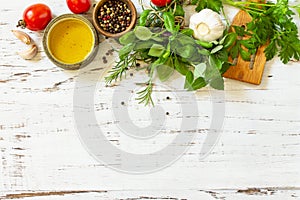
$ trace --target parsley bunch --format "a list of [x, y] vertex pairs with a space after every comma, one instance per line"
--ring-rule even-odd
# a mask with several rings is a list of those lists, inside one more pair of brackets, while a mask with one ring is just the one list
[[[251, 36], [247, 39], [236, 42], [236, 45], [244, 45], [248, 50], [247, 55], [242, 56], [244, 60], [249, 60], [251, 54], [255, 53], [257, 48], [263, 45], [267, 45], [267, 46], [264, 52], [268, 61], [278, 55], [283, 63], [285, 64], [292, 60], [300, 60], [300, 42], [298, 34], [298, 27], [293, 21], [293, 16], [295, 13], [291, 10], [294, 9], [300, 14], [300, 6], [289, 6], [288, 0], [277, 0], [276, 4], [268, 2], [267, 4], [260, 3], [225, 0], [222, 2], [244, 10], [252, 16], [252, 21], [248, 23], [246, 29], [235, 26], [234, 29], [239, 36]], [[231, 56], [235, 57], [238, 47], [234, 47], [231, 52]]]

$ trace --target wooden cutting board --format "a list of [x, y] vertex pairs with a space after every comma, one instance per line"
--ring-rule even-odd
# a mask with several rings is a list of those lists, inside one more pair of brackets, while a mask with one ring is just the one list
[[[264, 67], [266, 62], [266, 58], [264, 52], [266, 45], [265, 46], [261, 46], [257, 51], [254, 58], [251, 64], [251, 61], [244, 61], [239, 54], [238, 58], [237, 63], [235, 66], [231, 66], [223, 75], [223, 77], [229, 78], [257, 85], [261, 83], [262, 75], [263, 75]], [[251, 16], [246, 12], [242, 10], [237, 13], [237, 14], [234, 18], [231, 26], [234, 26], [233, 25], [246, 27], [246, 24], [252, 20]], [[260, 2], [262, 1], [256, 0], [252, 0], [252, 2]], [[232, 30], [232, 28], [229, 29]]]

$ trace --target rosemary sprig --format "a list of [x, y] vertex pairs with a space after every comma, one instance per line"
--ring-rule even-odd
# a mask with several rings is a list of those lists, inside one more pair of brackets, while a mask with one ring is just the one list
[[126, 72], [129, 68], [130, 67], [134, 67], [136, 66], [136, 62], [137, 58], [136, 53], [132, 53], [134, 54], [129, 54], [122, 59], [121, 59], [117, 62], [116, 66], [115, 66], [108, 72], [108, 76], [105, 77], [105, 80], [106, 84], [110, 84], [114, 81], [118, 81], [118, 78], [121, 82], [123, 75], [124, 75], [126, 79]]
[[151, 103], [151, 105], [154, 105], [152, 97], [153, 84], [151, 78], [146, 84], [146, 85], [145, 89], [141, 90], [142, 91], [137, 92], [138, 96], [139, 97], [135, 99], [139, 101], [139, 103], [145, 103], [143, 104], [147, 105]]

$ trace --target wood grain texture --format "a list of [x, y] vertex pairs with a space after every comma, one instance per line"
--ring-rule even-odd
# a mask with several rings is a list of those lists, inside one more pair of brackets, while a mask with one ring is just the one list
[[[284, 65], [277, 58], [266, 63], [261, 84], [257, 86], [229, 79], [225, 79], [225, 97], [224, 101], [226, 108], [223, 131], [210, 155], [203, 159], [199, 155], [203, 138], [207, 135], [212, 115], [210, 89], [206, 88], [197, 92], [196, 97], [199, 113], [196, 117], [199, 121], [196, 137], [186, 153], [176, 162], [165, 169], [149, 174], [135, 175], [118, 172], [97, 161], [88, 153], [78, 137], [74, 122], [73, 101], [74, 85], [81, 72], [73, 71], [65, 71], [52, 64], [47, 58], [41, 46], [42, 32], [38, 33], [25, 30], [39, 45], [39, 55], [32, 61], [24, 61], [15, 53], [25, 47], [10, 32], [22, 14], [23, 8], [35, 2], [31, 0], [18, 1], [12, 0], [0, 9], [0, 104], [0, 199], [48, 200], [93, 199], [109, 200], [114, 199], [132, 200], [161, 199], [189, 199], [202, 200], [225, 199], [233, 200], [288, 199], [295, 200], [300, 198], [300, 95], [299, 62], [294, 62]], [[109, 112], [111, 94], [109, 90], [101, 91], [101, 82], [99, 78], [99, 85], [95, 93], [95, 104], [97, 118], [103, 129], [110, 129], [115, 122], [105, 118]], [[102, 58], [114, 42], [109, 40], [101, 43], [99, 53], [84, 74], [88, 83], [97, 72], [100, 76], [113, 65], [114, 55], [107, 56], [108, 63], [103, 63]], [[132, 113], [140, 113], [132, 116], [132, 122], [148, 124], [150, 116], [149, 110], [137, 105], [133, 100], [126, 105]], [[176, 124], [180, 123], [180, 106], [171, 98], [169, 103], [163, 104], [165, 111], [170, 113], [166, 122], [173, 124], [172, 130], [176, 131]], [[64, 1], [52, 0], [44, 0], [53, 10], [54, 16], [69, 12]], [[127, 141], [116, 132], [108, 138], [119, 148], [126, 148]], [[141, 151], [148, 151], [156, 148], [153, 142], [146, 145], [138, 145]], [[165, 99], [166, 92], [158, 88], [155, 93]], [[128, 77], [126, 80], [143, 77], [143, 72]], [[175, 132], [165, 131], [164, 135], [172, 137]], [[182, 91], [182, 86], [178, 87], [171, 94]], [[169, 141], [161, 140], [161, 145], [167, 145]], [[124, 83], [118, 83], [118, 87], [124, 87]], [[128, 150], [137, 151], [134, 147]], [[184, 100], [189, 104], [189, 99]]]

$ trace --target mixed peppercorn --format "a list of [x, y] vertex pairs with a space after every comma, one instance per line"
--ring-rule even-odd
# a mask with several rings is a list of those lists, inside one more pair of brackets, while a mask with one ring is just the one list
[[104, 31], [111, 33], [119, 33], [125, 31], [128, 26], [130, 25], [132, 16], [131, 11], [128, 6], [127, 4], [122, 1], [118, 0], [110, 0], [106, 2], [105, 2], [98, 12], [98, 20], [101, 27]]

